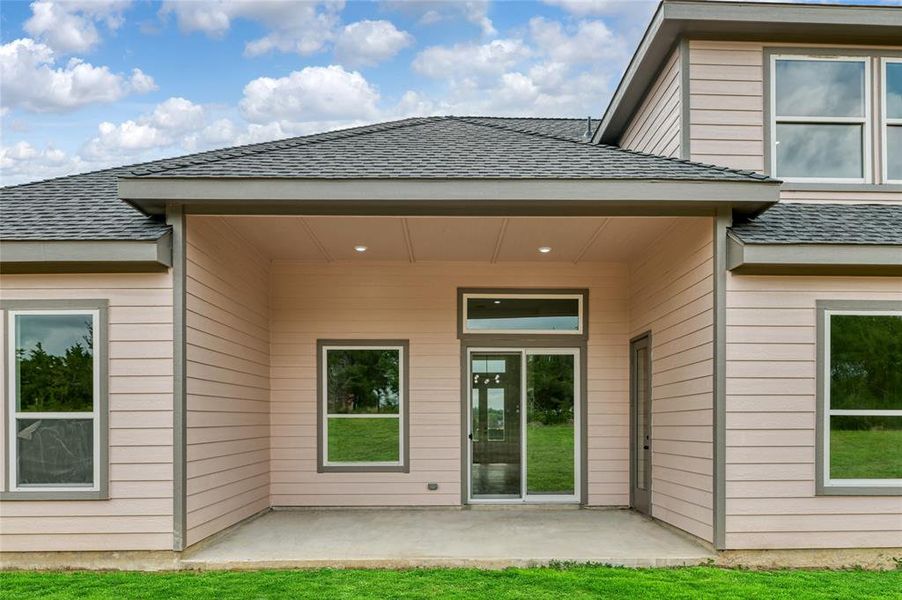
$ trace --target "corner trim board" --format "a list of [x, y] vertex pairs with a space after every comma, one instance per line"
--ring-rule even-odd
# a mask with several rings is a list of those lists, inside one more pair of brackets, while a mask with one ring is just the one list
[[714, 466], [713, 481], [714, 485], [713, 544], [718, 551], [726, 548], [726, 350], [727, 346], [726, 333], [726, 300], [728, 240], [727, 231], [733, 220], [729, 208], [719, 208], [713, 222], [713, 259], [714, 271], [713, 275], [714, 309], [713, 313], [714, 325], [714, 381], [713, 416]]
[[186, 382], [187, 372], [186, 349], [186, 253], [187, 221], [181, 206], [169, 205], [166, 209], [166, 218], [172, 229], [173, 336], [173, 550], [178, 551], [184, 550], [187, 544], [187, 400]]

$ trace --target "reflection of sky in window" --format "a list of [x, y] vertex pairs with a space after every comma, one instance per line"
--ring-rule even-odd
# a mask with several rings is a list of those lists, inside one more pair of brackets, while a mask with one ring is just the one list
[[886, 113], [888, 118], [902, 118], [902, 63], [887, 63], [886, 80]]
[[887, 128], [887, 160], [888, 178], [895, 180], [902, 180], [902, 125], [898, 126], [891, 126]]
[[474, 359], [472, 362], [472, 373], [506, 373], [506, 361], [502, 359]]
[[797, 177], [847, 178], [852, 179], [861, 178], [863, 170], [862, 157], [862, 130], [860, 125], [810, 124], [778, 124], [776, 130], [776, 148], [777, 176]]
[[88, 314], [68, 314], [64, 315], [16, 315], [16, 345], [18, 349], [33, 350], [39, 341], [45, 351], [53, 355], [64, 356], [67, 348], [80, 344], [87, 349], [89, 349], [84, 337], [90, 336], [90, 324], [93, 318]]
[[776, 116], [852, 116], [859, 117], [864, 115], [864, 63], [843, 61], [777, 60], [776, 65]]
[[578, 330], [578, 316], [559, 316], [557, 317], [523, 317], [478, 319], [468, 318], [467, 327], [471, 330], [551, 330], [574, 331]]

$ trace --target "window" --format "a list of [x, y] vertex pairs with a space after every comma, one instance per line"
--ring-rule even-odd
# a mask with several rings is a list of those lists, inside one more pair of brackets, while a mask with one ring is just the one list
[[406, 471], [407, 341], [367, 341], [361, 342], [333, 341], [319, 341], [320, 440], [320, 471]]
[[[7, 352], [8, 392], [8, 492], [5, 497], [79, 498], [104, 496], [106, 479], [105, 376], [105, 308], [99, 303], [90, 303], [91, 308], [32, 308], [7, 310], [8, 344]], [[82, 304], [69, 302], [36, 302], [32, 305], [71, 306]]]
[[870, 91], [869, 59], [865, 58], [825, 58], [774, 56], [771, 63], [772, 83], [771, 93], [772, 171], [776, 177], [789, 181], [864, 182], [868, 180], [870, 171], [869, 95]]
[[496, 293], [462, 292], [461, 317], [463, 334], [564, 334], [579, 335], [584, 333], [583, 319], [584, 315], [584, 292], [572, 293], [542, 293], [538, 292]]
[[886, 183], [902, 183], [902, 59], [883, 59], [884, 88], [883, 111], [883, 132], [884, 136], [883, 159], [883, 178]]
[[856, 303], [859, 307], [851, 307], [846, 303], [820, 303], [821, 368], [819, 387], [821, 410], [821, 445], [819, 458], [824, 492], [853, 493], [899, 493], [902, 485], [902, 308], [886, 310], [883, 305]]

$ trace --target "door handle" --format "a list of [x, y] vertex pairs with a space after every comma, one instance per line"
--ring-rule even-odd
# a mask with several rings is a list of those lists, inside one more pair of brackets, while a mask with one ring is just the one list
[[473, 434], [471, 433], [468, 434], [468, 439], [471, 440], [473, 440]]

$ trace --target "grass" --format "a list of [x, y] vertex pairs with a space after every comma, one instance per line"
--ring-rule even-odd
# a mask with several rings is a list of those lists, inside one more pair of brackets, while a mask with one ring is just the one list
[[902, 430], [830, 430], [830, 476], [834, 479], [902, 478]]
[[380, 598], [490, 598], [494, 600], [516, 599], [597, 598], [724, 600], [755, 598], [803, 600], [898, 598], [902, 585], [902, 570], [878, 572], [864, 571], [802, 571], [798, 570], [758, 571], [731, 570], [709, 567], [642, 569], [580, 566], [560, 568], [510, 569], [498, 571], [467, 569], [265, 571], [144, 573], [128, 572], [9, 572], [0, 574], [0, 599], [21, 600], [93, 599], [304, 598], [355, 599]]
[[572, 495], [574, 487], [574, 430], [572, 425], [545, 425], [530, 423], [527, 427], [527, 488], [529, 492], [557, 492]]
[[399, 421], [395, 418], [330, 418], [328, 426], [328, 458], [330, 462], [393, 462], [399, 460]]

